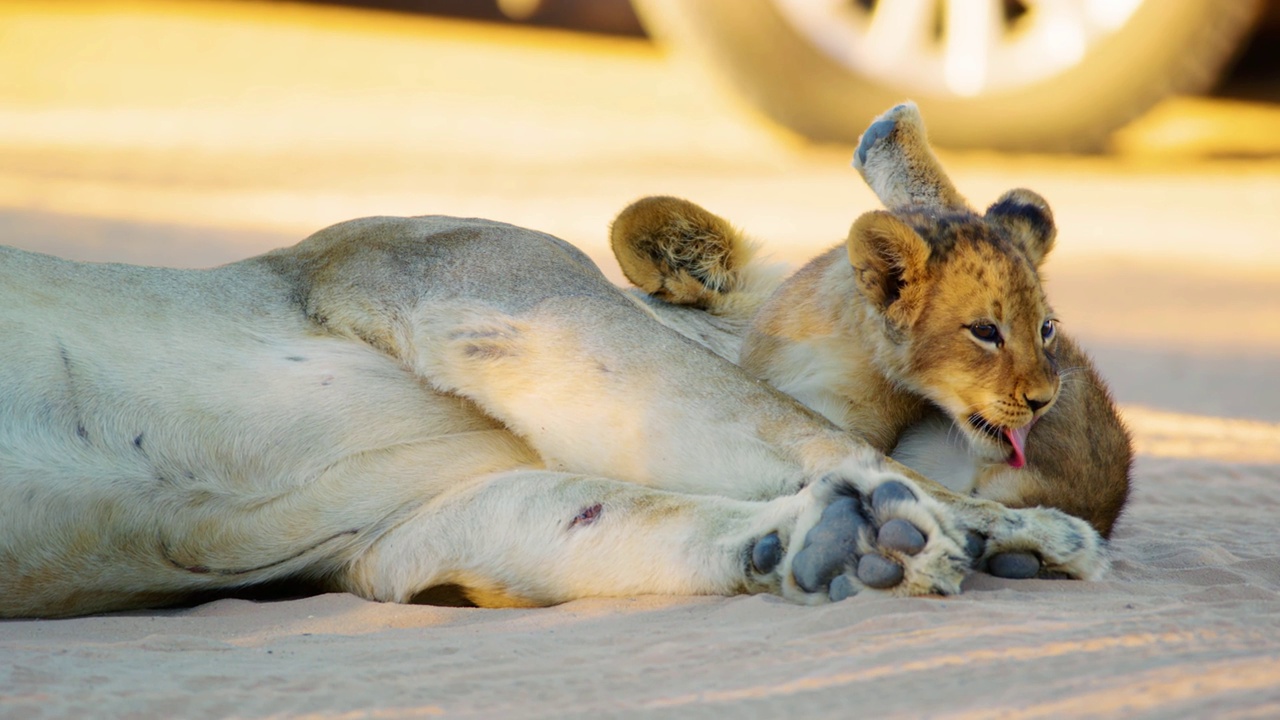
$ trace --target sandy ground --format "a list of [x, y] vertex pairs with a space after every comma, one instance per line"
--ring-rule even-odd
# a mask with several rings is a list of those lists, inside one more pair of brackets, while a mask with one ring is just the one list
[[[571, 717], [580, 715], [1053, 717], [1102, 716], [1272, 717], [1280, 715], [1280, 398], [1280, 162], [1274, 155], [1221, 159], [1246, 147], [1274, 148], [1275, 109], [1252, 106], [1207, 129], [1195, 101], [1176, 101], [1124, 136], [1121, 155], [1078, 159], [946, 155], [958, 185], [978, 205], [1014, 186], [1034, 187], [1053, 203], [1062, 235], [1048, 270], [1051, 295], [1071, 332], [1090, 346], [1134, 430], [1139, 450], [1134, 501], [1114, 536], [1115, 571], [1103, 582], [1006, 581], [975, 575], [962, 597], [905, 601], [861, 598], [822, 608], [800, 608], [769, 598], [641, 598], [577, 602], [551, 609], [508, 611], [378, 605], [340, 594], [269, 603], [223, 600], [190, 608], [70, 620], [0, 622], [0, 717]], [[840, 240], [851, 219], [875, 203], [847, 165], [849, 148], [809, 147], [756, 123], [648, 44], [292, 5], [115, 2], [0, 5], [0, 241], [72, 258], [207, 267], [293, 242], [328, 223], [363, 215], [442, 213], [496, 218], [552, 232], [587, 249], [616, 278], [602, 240], [611, 216], [630, 200], [653, 193], [685, 195], [734, 220], [783, 261], [795, 263]]]

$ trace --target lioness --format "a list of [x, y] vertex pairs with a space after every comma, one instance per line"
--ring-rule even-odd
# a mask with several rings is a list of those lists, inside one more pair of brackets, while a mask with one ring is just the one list
[[1087, 524], [1055, 509], [1011, 509], [986, 500], [928, 493], [873, 447], [705, 348], [738, 344], [739, 330], [715, 316], [627, 293], [610, 284], [584, 254], [552, 236], [489, 220], [436, 217], [357, 219], [324, 229], [293, 247], [206, 271], [71, 262], [13, 249], [0, 249], [0, 617], [59, 616], [161, 605], [198, 594], [295, 577], [376, 600], [406, 602], [440, 586], [455, 586], [481, 606], [534, 606], [591, 596], [773, 592], [806, 604], [838, 599], [863, 590], [908, 595], [957, 592], [975, 557], [1036, 555], [1053, 572], [1091, 579], [1108, 566], [1100, 540]]
[[[753, 247], [727, 221], [688, 201], [667, 197], [646, 198], [626, 208], [613, 223], [610, 242], [625, 274], [641, 289], [665, 302], [699, 308], [742, 330], [742, 349], [728, 348], [725, 356], [887, 454], [953, 490], [1017, 507], [1048, 505], [1086, 519], [1108, 537], [1127, 497], [1132, 453], [1129, 439], [1102, 381], [1083, 352], [1061, 333], [1037, 272], [1052, 246], [1057, 232], [1047, 203], [1038, 194], [1021, 189], [1008, 192], [980, 216], [972, 211], [950, 182], [927, 142], [916, 106], [904, 103], [878, 118], [864, 134], [853, 162], [889, 210], [865, 213], [853, 224], [846, 242], [819, 256], [784, 282], [753, 259]], [[999, 574], [1032, 574], [1042, 571], [1032, 558], [1007, 556], [998, 559]]]

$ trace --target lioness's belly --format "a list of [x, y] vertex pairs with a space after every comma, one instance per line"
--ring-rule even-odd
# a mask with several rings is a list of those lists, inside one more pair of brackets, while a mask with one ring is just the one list
[[[341, 534], [372, 527], [407, 503], [425, 501], [466, 467], [434, 468], [469, 457], [488, 470], [519, 454], [518, 443], [464, 400], [434, 393], [390, 358], [360, 342], [325, 335], [308, 322], [276, 277], [249, 264], [197, 271], [78, 264], [0, 247], [0, 596], [38, 598], [44, 588], [67, 582], [86, 590], [128, 584], [129, 573], [172, 572], [176, 588], [191, 580], [268, 564]], [[379, 473], [395, 477], [385, 482], [352, 482]], [[414, 458], [408, 473], [401, 458]]]

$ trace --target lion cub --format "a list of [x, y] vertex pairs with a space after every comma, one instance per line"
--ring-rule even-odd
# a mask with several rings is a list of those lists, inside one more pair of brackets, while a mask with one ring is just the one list
[[[1016, 507], [1051, 506], [1084, 519], [1108, 537], [1128, 495], [1131, 446], [1105, 386], [1083, 351], [1064, 335], [1043, 291], [1039, 270], [1055, 240], [1056, 230], [1048, 204], [1031, 190], [1011, 190], [980, 215], [971, 210], [952, 185], [929, 148], [917, 110], [906, 103], [878, 118], [864, 134], [853, 162], [888, 209], [866, 213], [855, 221], [845, 242], [811, 261], [784, 282], [768, 282], [769, 271], [752, 259], [752, 246], [726, 221], [687, 201], [666, 197], [645, 198], [622, 211], [611, 228], [612, 245], [625, 275], [645, 293], [665, 302], [696, 307], [740, 325], [742, 342], [736, 360], [741, 366], [920, 473], [954, 491]], [[948, 490], [932, 489], [943, 500]]]

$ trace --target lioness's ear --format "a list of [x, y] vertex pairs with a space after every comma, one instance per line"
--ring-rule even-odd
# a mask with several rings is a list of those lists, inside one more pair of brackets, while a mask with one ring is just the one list
[[1011, 239], [1027, 256], [1034, 266], [1040, 266], [1052, 248], [1056, 237], [1056, 228], [1051, 211], [1046, 201], [1038, 194], [1026, 189], [1015, 189], [1006, 193], [987, 209], [985, 217], [988, 223], [1003, 228]]
[[925, 276], [930, 249], [922, 237], [911, 227], [887, 211], [873, 211], [860, 216], [851, 228], [847, 242], [848, 256], [855, 273], [857, 285], [865, 297], [878, 308], [886, 310], [901, 299], [912, 300], [923, 288], [921, 284]]
[[751, 245], [727, 221], [689, 201], [674, 197], [654, 196], [641, 199], [624, 209], [612, 223], [610, 231], [611, 246], [622, 270], [630, 281], [645, 292], [668, 302], [705, 308], [722, 294], [735, 289], [741, 270], [751, 258]]

